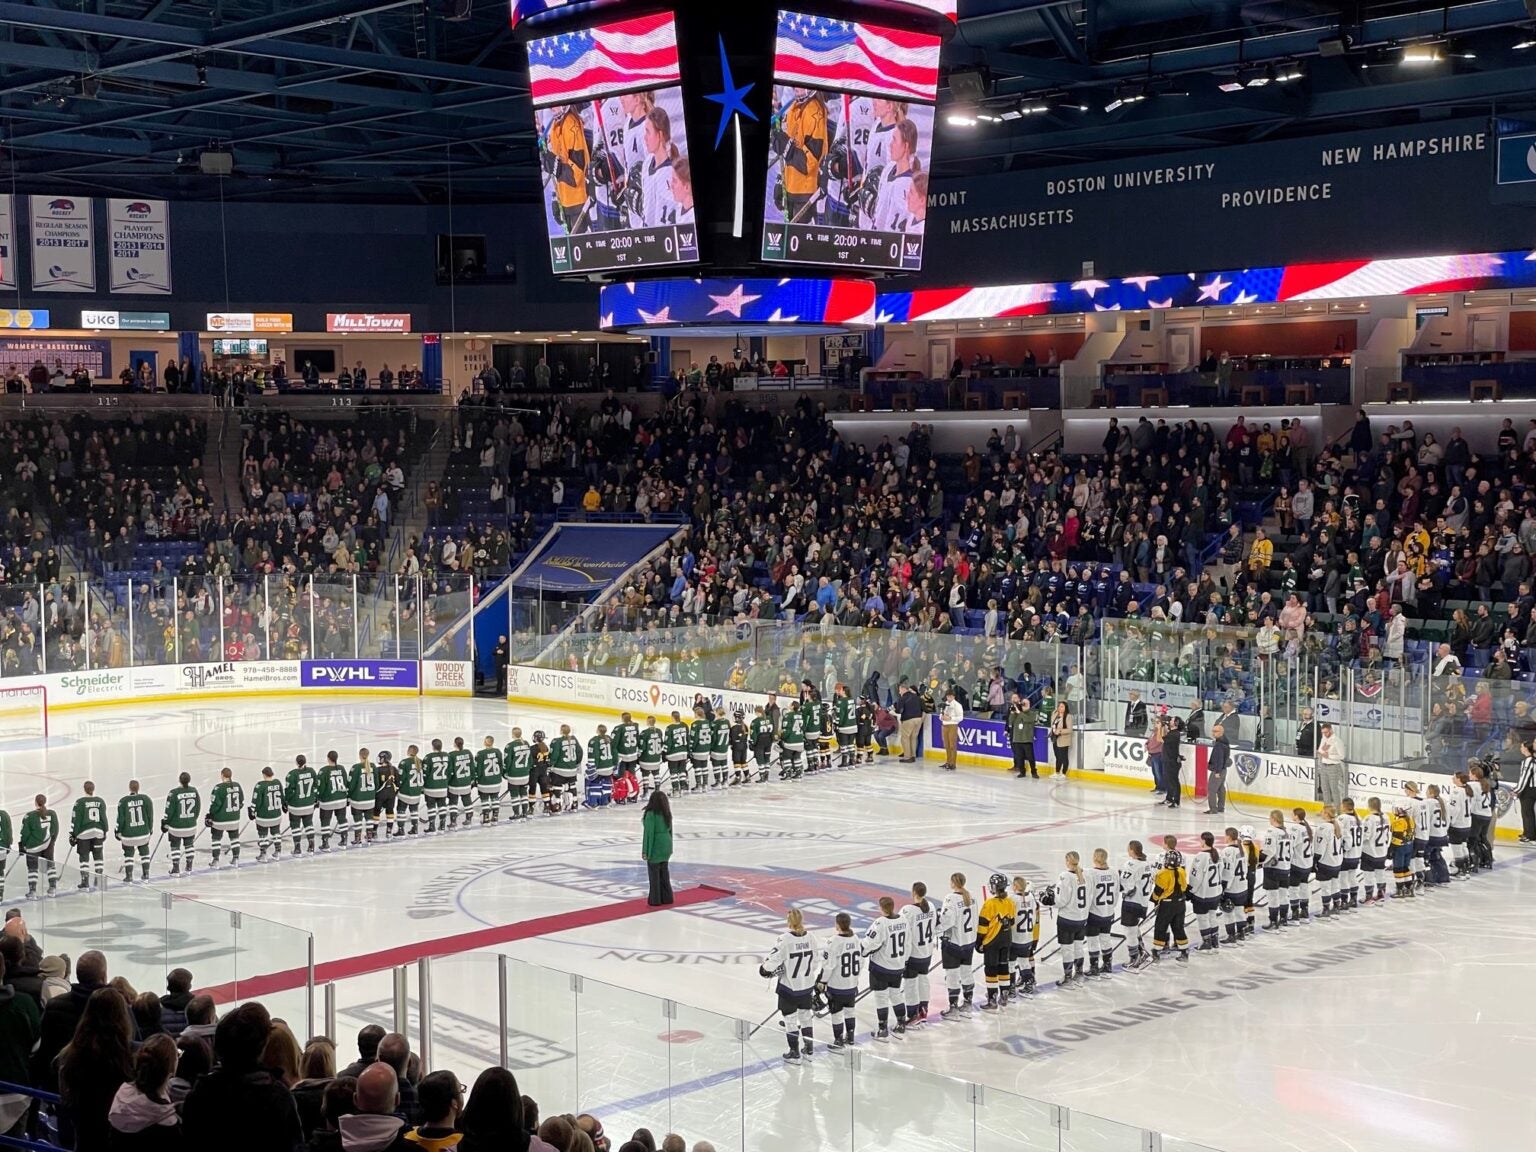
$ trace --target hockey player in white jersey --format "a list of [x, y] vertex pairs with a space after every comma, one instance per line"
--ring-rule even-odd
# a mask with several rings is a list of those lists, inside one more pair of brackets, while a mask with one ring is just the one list
[[1314, 837], [1304, 809], [1298, 807], [1292, 810], [1293, 821], [1287, 822], [1286, 830], [1291, 839], [1292, 847], [1290, 900], [1292, 917], [1298, 924], [1310, 919], [1310, 883], [1314, 862]]
[[827, 939], [822, 948], [822, 974], [827, 1003], [827, 1014], [832, 1023], [834, 1039], [829, 1049], [835, 1052], [856, 1044], [856, 1027], [855, 1010], [864, 956], [862, 943], [853, 931], [849, 914], [842, 911], [835, 916], [836, 932]]
[[1258, 856], [1252, 829], [1246, 826], [1242, 831], [1230, 827], [1225, 830], [1225, 844], [1220, 848], [1222, 883], [1220, 910], [1225, 921], [1225, 934], [1228, 943], [1236, 943], [1250, 934], [1252, 926], [1248, 916], [1253, 904], [1253, 893]]
[[965, 874], [956, 872], [950, 877], [951, 891], [946, 895], [940, 917], [941, 952], [948, 1002], [944, 1015], [971, 1011], [974, 993], [974, 949], [977, 925], [977, 905], [967, 889]]
[[1320, 919], [1335, 915], [1339, 889], [1339, 880], [1343, 859], [1343, 845], [1341, 831], [1336, 822], [1336, 812], [1332, 806], [1325, 806], [1320, 819], [1314, 826], [1314, 838], [1313, 842], [1315, 867], [1322, 907]]
[[905, 967], [903, 990], [908, 1025], [916, 1027], [926, 1020], [929, 1000], [929, 974], [938, 933], [939, 905], [928, 900], [926, 884], [917, 881], [911, 888], [912, 902], [902, 908], [902, 914], [910, 928], [910, 951]]
[[1111, 976], [1113, 972], [1114, 920], [1118, 904], [1118, 877], [1110, 867], [1108, 853], [1106, 849], [1095, 849], [1092, 856], [1092, 867], [1088, 870], [1089, 908], [1084, 947], [1087, 949], [1091, 975]]
[[1343, 850], [1343, 860], [1340, 873], [1340, 905], [1352, 909], [1359, 906], [1359, 889], [1364, 838], [1364, 825], [1356, 814], [1354, 800], [1346, 798], [1341, 801], [1337, 823], [1339, 827]]
[[1414, 823], [1413, 857], [1411, 866], [1414, 890], [1420, 890], [1424, 887], [1434, 811], [1438, 805], [1429, 801], [1416, 784], [1406, 782], [1402, 788], [1407, 798], [1406, 805]]
[[1131, 840], [1127, 847], [1127, 859], [1122, 863], [1119, 873], [1119, 881], [1121, 904], [1121, 925], [1124, 929], [1128, 950], [1128, 968], [1138, 972], [1153, 962], [1144, 944], [1144, 924], [1149, 912], [1156, 869], [1146, 857], [1143, 844], [1138, 840]]
[[905, 232], [907, 227], [907, 194], [913, 177], [921, 169], [917, 154], [918, 134], [916, 123], [904, 119], [897, 124], [892, 134], [890, 161], [881, 169], [869, 226], [874, 230], [886, 232]]
[[1470, 878], [1468, 842], [1471, 834], [1471, 798], [1463, 784], [1457, 779], [1441, 791], [1446, 802], [1448, 826], [1447, 838], [1452, 857], [1453, 874], [1461, 879]]
[[1380, 799], [1372, 796], [1368, 801], [1368, 812], [1363, 821], [1364, 835], [1361, 864], [1362, 868], [1362, 883], [1366, 890], [1364, 903], [1368, 905], [1382, 903], [1386, 897], [1386, 873], [1388, 857], [1391, 850], [1392, 831], [1389, 818], [1383, 813]]
[[1289, 923], [1290, 910], [1291, 863], [1293, 852], [1292, 842], [1281, 811], [1272, 809], [1261, 845], [1261, 863], [1263, 871], [1263, 883], [1268, 905], [1268, 922], [1264, 930], [1278, 930]]
[[1209, 952], [1219, 949], [1219, 908], [1223, 887], [1222, 861], [1212, 832], [1203, 832], [1200, 837], [1203, 848], [1190, 856], [1187, 864], [1190, 901], [1201, 942], [1196, 951]]
[[760, 973], [766, 978], [775, 979], [781, 1027], [785, 1030], [788, 1049], [784, 1057], [786, 1063], [800, 1063], [802, 1048], [805, 1056], [812, 1056], [814, 1049], [812, 1014], [813, 994], [821, 971], [819, 950], [815, 939], [806, 931], [800, 910], [791, 908], [786, 917], [788, 931], [780, 936], [761, 966]]
[[1040, 904], [1038, 896], [1024, 876], [1015, 876], [1012, 881], [1011, 899], [1015, 907], [1015, 916], [1012, 935], [1012, 990], [1022, 995], [1033, 995], [1036, 990], [1036, 960], [1040, 931]]
[[869, 962], [870, 986], [876, 1005], [878, 1024], [876, 1039], [882, 1041], [890, 1040], [889, 1017], [893, 1006], [896, 1017], [895, 1035], [903, 1035], [906, 1030], [906, 1010], [903, 989], [907, 961], [911, 953], [911, 932], [907, 921], [896, 913], [894, 900], [887, 895], [879, 900], [881, 914], [872, 921], [864, 936], [864, 953]]

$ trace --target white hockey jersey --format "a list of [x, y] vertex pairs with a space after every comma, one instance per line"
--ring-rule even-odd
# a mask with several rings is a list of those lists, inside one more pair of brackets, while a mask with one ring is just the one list
[[1145, 908], [1150, 906], [1156, 871], [1151, 861], [1128, 858], [1122, 863], [1119, 874], [1121, 898], [1124, 902]]
[[801, 933], [785, 932], [778, 939], [773, 948], [763, 962], [762, 970], [776, 975], [778, 990], [792, 994], [809, 991], [814, 988], [820, 971], [819, 950], [815, 938], [808, 932]]
[[1358, 817], [1349, 813], [1342, 813], [1336, 818], [1340, 831], [1344, 860], [1349, 861], [1357, 861], [1362, 854], [1364, 842], [1364, 826]]
[[1249, 884], [1249, 860], [1242, 843], [1233, 844], [1229, 843], [1220, 848], [1222, 884], [1224, 892], [1235, 895], [1246, 895]]
[[1364, 835], [1363, 854], [1374, 859], [1383, 859], [1389, 854], [1391, 842], [1391, 830], [1389, 817], [1382, 813], [1369, 813], [1364, 820]]
[[1058, 919], [1074, 923], [1086, 921], [1089, 905], [1089, 896], [1088, 873], [1084, 870], [1081, 879], [1072, 871], [1064, 871], [1059, 874], [1056, 886], [1056, 901], [1055, 906]]
[[1089, 891], [1089, 915], [1097, 917], [1114, 917], [1117, 912], [1119, 883], [1116, 873], [1109, 869], [1090, 868], [1087, 872]]
[[1032, 889], [1023, 893], [1012, 890], [1009, 894], [1015, 908], [1015, 916], [1012, 939], [1015, 946], [1038, 940], [1040, 930], [1039, 901], [1037, 895]]
[[1292, 843], [1292, 867], [1307, 870], [1312, 868], [1314, 860], [1313, 833], [1307, 824], [1298, 821], [1287, 824], [1286, 829]]
[[1220, 855], [1204, 850], [1192, 854], [1187, 859], [1187, 872], [1191, 896], [1200, 899], [1215, 899], [1222, 893], [1222, 866]]
[[908, 904], [901, 909], [901, 914], [908, 924], [911, 932], [910, 941], [910, 957], [916, 959], [927, 959], [931, 957], [936, 943], [939, 918], [939, 906], [931, 901], [926, 901], [926, 910], [915, 903]]
[[1313, 844], [1316, 861], [1320, 866], [1336, 868], [1340, 866], [1343, 859], [1342, 842], [1332, 823], [1322, 819], [1313, 829]]
[[825, 941], [821, 954], [823, 978], [829, 990], [844, 992], [857, 990], [862, 972], [864, 955], [862, 943], [855, 934], [848, 935], [834, 934]]
[[1271, 826], [1265, 829], [1261, 849], [1261, 863], [1263, 867], [1274, 869], [1289, 869], [1293, 856], [1293, 843], [1287, 829]]
[[863, 949], [872, 966], [891, 972], [902, 972], [911, 954], [911, 930], [907, 920], [898, 915], [887, 917], [882, 915], [873, 920], [865, 933]]
[[944, 941], [952, 945], [963, 947], [974, 944], [976, 937], [978, 908], [974, 899], [968, 904], [958, 892], [951, 892], [945, 898], [941, 913], [941, 934]]

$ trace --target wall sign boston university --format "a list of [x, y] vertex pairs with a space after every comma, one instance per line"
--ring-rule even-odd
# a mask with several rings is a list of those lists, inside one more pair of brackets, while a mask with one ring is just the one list
[[1493, 162], [1497, 144], [1484, 118], [1140, 158], [1133, 160], [939, 181], [929, 191], [926, 273], [909, 283], [950, 284], [961, 267], [969, 284], [1074, 278], [1088, 259], [1100, 275], [1124, 276], [1171, 268], [1233, 267], [1438, 252], [1497, 251], [1531, 246], [1530, 208], [1495, 202]]

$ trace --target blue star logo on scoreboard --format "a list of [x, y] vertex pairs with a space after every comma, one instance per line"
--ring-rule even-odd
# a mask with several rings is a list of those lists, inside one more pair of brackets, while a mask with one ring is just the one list
[[715, 150], [719, 149], [727, 130], [735, 115], [739, 114], [755, 122], [758, 116], [745, 104], [745, 97], [755, 86], [752, 81], [740, 86], [735, 84], [722, 34], [718, 39], [722, 81], [722, 91], [715, 93], [705, 94], [703, 98], [720, 106], [720, 114], [714, 146]]

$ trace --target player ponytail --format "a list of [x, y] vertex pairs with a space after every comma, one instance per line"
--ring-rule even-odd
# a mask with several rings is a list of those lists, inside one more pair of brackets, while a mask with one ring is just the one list
[[966, 878], [965, 874], [957, 872], [950, 876], [951, 888], [962, 897], [963, 907], [972, 907], [973, 899], [966, 886]]
[[1131, 840], [1128, 845], [1128, 853], [1131, 858], [1138, 861], [1145, 861], [1146, 858], [1143, 844], [1138, 840]]
[[1093, 867], [1097, 869], [1107, 869], [1109, 865], [1108, 853], [1106, 849], [1101, 848], [1094, 850], [1092, 855]]
[[681, 157], [681, 152], [673, 142], [669, 115], [664, 107], [654, 105], [647, 114], [646, 118], [656, 133], [665, 150], [668, 162], [674, 162]]
[[839, 935], [844, 936], [852, 936], [851, 916], [845, 912], [839, 912], [835, 917], [834, 921]]
[[1310, 832], [1311, 827], [1308, 822], [1305, 810], [1299, 807], [1293, 809], [1293, 815], [1298, 823]]
[[1206, 853], [1213, 862], [1219, 860], [1219, 855], [1215, 846], [1215, 840], [1214, 835], [1208, 831], [1201, 833], [1200, 838]]
[[1084, 882], [1084, 874], [1080, 864], [1080, 857], [1076, 851], [1066, 853], [1065, 860], [1066, 869], [1074, 874], [1079, 883]]
[[929, 911], [929, 905], [927, 899], [927, 889], [925, 884], [919, 881], [913, 883], [911, 890], [916, 904], [925, 914]]
[[787, 912], [786, 921], [788, 927], [791, 932], [797, 935], [803, 934], [805, 930], [803, 914], [801, 910], [797, 908], [792, 908]]
[[1429, 798], [1434, 800], [1438, 806], [1442, 821], [1447, 818], [1447, 810], [1445, 801], [1442, 797], [1438, 786], [1432, 784], [1428, 786], [1427, 794]]
[[888, 917], [894, 916], [895, 912], [895, 906], [894, 899], [889, 896], [883, 896], [879, 898], [878, 903], [882, 913]]
[[1381, 815], [1381, 803], [1379, 798], [1373, 796], [1368, 799], [1367, 806], [1370, 814]]
[[894, 127], [894, 136], [900, 139], [909, 165], [908, 171], [915, 173], [921, 170], [921, 160], [918, 154], [918, 143], [919, 135], [915, 122], [909, 119], [904, 119], [897, 122]]
[[1285, 822], [1283, 813], [1277, 809], [1271, 811], [1269, 818], [1270, 826], [1278, 828], [1283, 828]]

